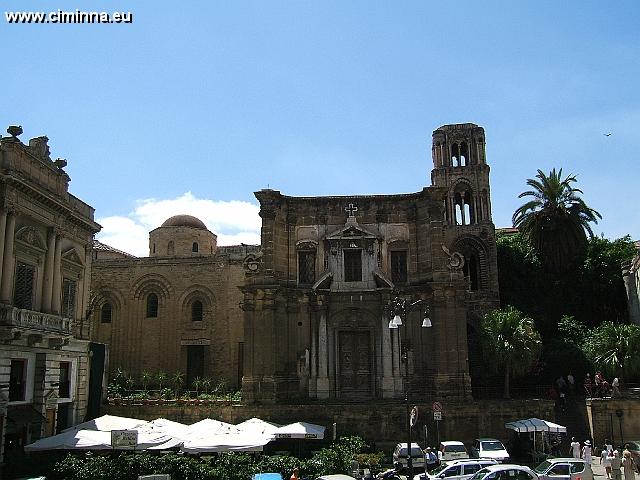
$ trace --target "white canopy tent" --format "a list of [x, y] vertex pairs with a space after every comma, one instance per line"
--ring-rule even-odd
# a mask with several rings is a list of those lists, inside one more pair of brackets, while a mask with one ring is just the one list
[[108, 415], [103, 415], [103, 416], [87, 421], [66, 429], [62, 432], [86, 430], [101, 431], [109, 432], [112, 430], [129, 430], [139, 428], [149, 422], [143, 420], [131, 418]]
[[566, 427], [546, 420], [535, 418], [530, 418], [506, 423], [505, 427], [519, 433], [531, 433], [533, 436], [533, 451], [536, 452], [536, 433], [541, 431], [542, 439], [542, 450], [545, 451], [545, 433], [566, 433]]
[[190, 436], [184, 443], [180, 450], [186, 453], [209, 453], [233, 451], [246, 452], [255, 452], [262, 451], [264, 446], [275, 438], [270, 435], [258, 435], [254, 433], [246, 432], [228, 433], [198, 436]]
[[282, 426], [277, 424], [265, 421], [255, 417], [240, 423], [235, 426], [241, 431], [252, 432], [262, 434], [275, 435]]
[[289, 424], [277, 429], [275, 433], [275, 438], [285, 438], [308, 439], [323, 439], [324, 437], [325, 427], [305, 422], [297, 422], [295, 423]]
[[[72, 430], [63, 432], [57, 435], [41, 439], [25, 447], [25, 452], [31, 452], [49, 450], [111, 450], [111, 431], [87, 430], [82, 430], [74, 431]], [[173, 437], [156, 433], [144, 433], [138, 432], [138, 444], [135, 450], [165, 450], [178, 447], [182, 444], [182, 441]]]
[[520, 433], [529, 432], [542, 432], [565, 433], [567, 431], [566, 427], [549, 421], [536, 418], [528, 418], [530, 419], [519, 420], [506, 423], [505, 427]]

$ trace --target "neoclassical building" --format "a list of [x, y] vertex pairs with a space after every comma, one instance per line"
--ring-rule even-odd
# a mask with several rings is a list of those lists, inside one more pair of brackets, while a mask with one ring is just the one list
[[229, 388], [238, 389], [241, 381], [244, 346], [242, 312], [239, 307], [242, 297], [239, 287], [244, 281], [243, 258], [258, 251], [258, 246], [241, 246], [218, 247], [216, 235], [198, 218], [187, 215], [176, 215], [149, 233], [149, 257], [137, 258], [97, 242], [94, 247], [92, 288], [97, 302], [92, 317], [92, 340], [107, 345], [108, 369], [112, 374], [116, 369], [123, 369], [140, 383], [143, 371], [153, 374], [164, 372], [169, 377], [182, 372], [185, 383], [191, 384], [196, 377], [212, 379], [216, 383], [223, 381]]
[[97, 378], [97, 401], [102, 375], [100, 362], [91, 360], [87, 325], [85, 316], [88, 308], [91, 271], [91, 251], [93, 235], [101, 228], [94, 220], [94, 209], [68, 192], [70, 177], [65, 173], [66, 159], [51, 160], [47, 137], [32, 138], [27, 145], [20, 142], [22, 127], [12, 126], [7, 130], [12, 136], [0, 138], [0, 462], [3, 455], [43, 436], [47, 436], [85, 419], [91, 395], [89, 387], [90, 377]]
[[[411, 390], [425, 399], [467, 400], [471, 398], [473, 370], [477, 364], [477, 331], [480, 314], [498, 305], [498, 291], [495, 232], [492, 221], [488, 166], [485, 154], [485, 136], [483, 128], [473, 124], [444, 125], [433, 132], [431, 186], [410, 194], [313, 197], [291, 197], [269, 188], [256, 192], [262, 220], [261, 251], [246, 258], [246, 279], [242, 287], [244, 319], [243, 399], [249, 402], [284, 402], [308, 399], [345, 401], [396, 398], [403, 396], [406, 360]], [[423, 308], [416, 308], [405, 317], [402, 328], [389, 329], [393, 299], [428, 305], [432, 328], [421, 328]]]

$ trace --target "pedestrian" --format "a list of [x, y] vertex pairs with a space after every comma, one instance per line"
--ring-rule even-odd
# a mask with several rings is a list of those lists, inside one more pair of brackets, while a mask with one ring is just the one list
[[570, 395], [573, 396], [575, 392], [575, 379], [571, 372], [567, 376], [567, 381]]
[[570, 446], [570, 454], [571, 454], [573, 458], [577, 459], [581, 458], [581, 446], [580, 442], [577, 441], [575, 437], [572, 437], [572, 440]]
[[297, 467], [296, 466], [293, 470], [293, 472], [290, 478], [290, 480], [299, 480], [299, 476], [298, 478], [299, 472], [299, 468]]
[[590, 465], [592, 462], [592, 451], [591, 444], [590, 440], [586, 440], [582, 449], [582, 453], [581, 457], [584, 461]]
[[612, 397], [616, 397], [620, 396], [620, 391], [619, 387], [620, 383], [618, 377], [615, 377], [612, 382], [611, 384], [612, 390]]
[[600, 465], [603, 465], [605, 469], [606, 475], [607, 480], [611, 480], [611, 459], [609, 456], [609, 451], [607, 448], [606, 443], [603, 449], [602, 449], [599, 462], [600, 462]]
[[625, 449], [623, 456], [622, 463], [624, 474], [624, 480], [635, 480], [635, 463], [631, 455], [630, 451]]
[[622, 474], [621, 470], [622, 464], [622, 459], [620, 458], [620, 454], [618, 450], [613, 450], [613, 457], [611, 461], [611, 471], [613, 480], [622, 480]]
[[434, 469], [438, 466], [440, 462], [439, 463], [438, 457], [431, 447], [427, 446], [424, 452], [425, 454], [425, 467], [428, 472]]
[[604, 442], [604, 444], [608, 452], [613, 452], [614, 449], [613, 446], [612, 442], [608, 439], [605, 439]]
[[592, 389], [593, 387], [591, 377], [589, 373], [587, 373], [584, 380], [584, 387], [587, 398], [591, 398], [593, 393]]

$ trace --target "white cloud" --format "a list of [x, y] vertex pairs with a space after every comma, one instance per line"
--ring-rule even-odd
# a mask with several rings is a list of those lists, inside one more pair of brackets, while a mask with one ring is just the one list
[[175, 199], [150, 199], [138, 200], [135, 209], [127, 216], [111, 216], [97, 219], [104, 229], [96, 236], [98, 240], [111, 246], [137, 256], [148, 256], [148, 232], [160, 226], [169, 217], [180, 214], [192, 215], [203, 221], [211, 231], [217, 235], [218, 245], [232, 245], [241, 243], [259, 244], [261, 223], [258, 205], [242, 201], [218, 201], [207, 199], [198, 199], [191, 192], [187, 192]]

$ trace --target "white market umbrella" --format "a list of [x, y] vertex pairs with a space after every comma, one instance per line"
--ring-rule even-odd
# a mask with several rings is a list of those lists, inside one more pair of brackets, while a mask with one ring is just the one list
[[205, 435], [217, 435], [233, 433], [239, 433], [240, 431], [235, 425], [217, 420], [208, 418], [187, 426], [187, 435], [196, 438], [194, 437]]
[[242, 432], [240, 433], [214, 434], [194, 437], [192, 436], [185, 441], [181, 449], [184, 453], [206, 453], [235, 451], [242, 452], [255, 452], [262, 451], [264, 446], [268, 443], [273, 440], [274, 436], [264, 435], [258, 435], [248, 432]]
[[[77, 431], [66, 431], [54, 436], [44, 438], [24, 447], [26, 452], [34, 451], [57, 450], [108, 450], [112, 449], [111, 442], [111, 431], [87, 430], [79, 430]], [[182, 441], [167, 435], [139, 432], [136, 450], [164, 450], [177, 447], [181, 445]]]
[[240, 423], [235, 426], [239, 431], [256, 433], [261, 434], [274, 435], [282, 426], [271, 422], [265, 421], [255, 417]]
[[325, 427], [318, 425], [305, 422], [298, 422], [286, 425], [278, 429], [275, 433], [276, 438], [285, 438], [308, 439], [323, 439], [324, 437]]
[[103, 416], [87, 421], [66, 429], [62, 432], [88, 430], [109, 432], [112, 430], [130, 430], [138, 428], [148, 423], [147, 421], [132, 418], [107, 415], [103, 415]]
[[162, 418], [157, 419], [149, 422], [138, 429], [140, 433], [167, 435], [182, 441], [187, 438], [190, 432], [190, 426], [188, 425]]

